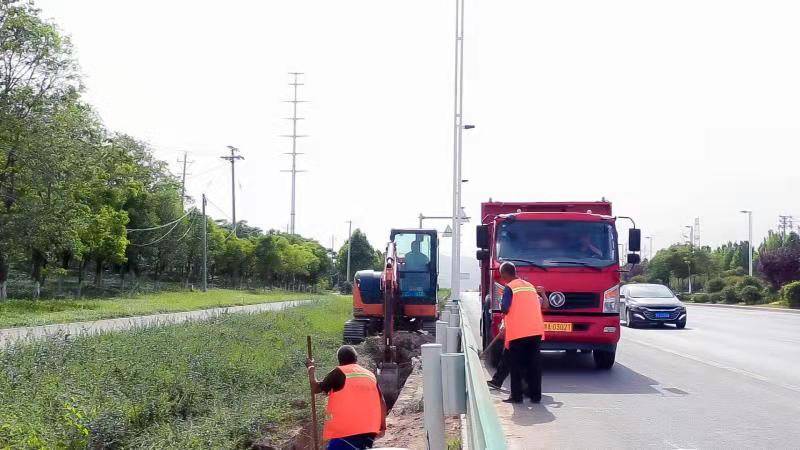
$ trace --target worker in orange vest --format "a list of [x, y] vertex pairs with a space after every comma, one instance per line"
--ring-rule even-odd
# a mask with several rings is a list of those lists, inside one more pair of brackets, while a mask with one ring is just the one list
[[528, 387], [528, 395], [534, 403], [539, 403], [541, 399], [541, 370], [540, 349], [541, 341], [544, 335], [544, 323], [541, 310], [540, 298], [534, 286], [516, 276], [516, 268], [513, 263], [505, 262], [500, 267], [500, 277], [505, 286], [501, 309], [504, 314], [505, 334], [505, 347], [508, 352], [508, 366], [511, 378], [511, 394], [509, 398], [503, 401], [510, 403], [521, 403], [523, 399], [523, 388], [522, 381], [524, 377]]
[[328, 440], [327, 450], [373, 448], [373, 441], [384, 434], [385, 428], [386, 405], [373, 373], [357, 364], [357, 353], [352, 346], [346, 345], [339, 348], [337, 355], [339, 366], [335, 368], [321, 381], [316, 381], [314, 360], [307, 361], [309, 379], [314, 393], [324, 393], [328, 395], [327, 418], [323, 431], [323, 438]]

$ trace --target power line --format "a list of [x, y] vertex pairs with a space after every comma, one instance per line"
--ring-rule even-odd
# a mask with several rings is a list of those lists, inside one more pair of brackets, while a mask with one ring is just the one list
[[140, 244], [130, 243], [130, 245], [138, 247], [144, 247], [156, 244], [158, 243], [164, 239], [171, 234], [174, 229], [179, 225], [179, 222], [176, 222], [165, 234], [155, 240], [145, 244]]
[[182, 219], [188, 216], [191, 212], [186, 212], [184, 215], [168, 223], [161, 225], [153, 227], [146, 228], [130, 229], [126, 229], [126, 233], [145, 231], [151, 231], [167, 227], [178, 222]]
[[306, 137], [308, 135], [297, 135], [297, 124], [298, 120], [304, 120], [304, 118], [297, 117], [297, 104], [307, 102], [303, 100], [298, 100], [298, 87], [305, 84], [298, 82], [298, 77], [304, 73], [292, 72], [288, 74], [293, 76], [293, 82], [288, 84], [293, 87], [293, 99], [285, 102], [292, 103], [293, 109], [293, 116], [285, 119], [292, 121], [292, 135], [283, 135], [283, 137], [288, 137], [292, 139], [292, 151], [284, 154], [291, 155], [292, 160], [291, 169], [281, 171], [291, 173], [291, 202], [289, 232], [291, 234], [295, 234], [296, 200], [296, 174], [299, 172], [305, 172], [305, 170], [298, 170], [296, 164], [296, 156], [304, 153], [297, 153], [297, 138]]

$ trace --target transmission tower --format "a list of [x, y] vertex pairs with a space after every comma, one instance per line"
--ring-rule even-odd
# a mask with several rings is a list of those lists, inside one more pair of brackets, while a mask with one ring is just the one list
[[700, 218], [696, 217], [694, 221], [694, 240], [693, 245], [699, 248], [701, 239], [700, 238]]
[[297, 152], [297, 138], [307, 137], [307, 135], [297, 135], [297, 121], [305, 119], [297, 116], [297, 107], [298, 103], [305, 103], [306, 101], [298, 99], [298, 87], [305, 84], [299, 82], [299, 76], [304, 74], [297, 72], [289, 72], [293, 79], [289, 84], [293, 89], [293, 99], [284, 102], [292, 103], [293, 116], [285, 119], [292, 121], [292, 134], [282, 136], [291, 138], [292, 142], [292, 151], [284, 154], [291, 155], [291, 169], [281, 171], [291, 173], [291, 201], [290, 220], [288, 232], [295, 235], [296, 198], [296, 176], [298, 172], [305, 172], [305, 170], [297, 170], [296, 157], [302, 154]]
[[778, 227], [782, 235], [784, 236], [789, 232], [793, 231], [794, 225], [794, 217], [789, 215], [779, 215]]

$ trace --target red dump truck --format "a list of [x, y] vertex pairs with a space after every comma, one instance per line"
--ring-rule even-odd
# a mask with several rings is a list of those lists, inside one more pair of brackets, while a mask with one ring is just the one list
[[[619, 305], [620, 299], [620, 260], [618, 238], [611, 203], [605, 200], [597, 202], [482, 202], [481, 224], [477, 226], [477, 255], [481, 268], [480, 292], [483, 305], [480, 330], [485, 348], [497, 334], [502, 320], [500, 309], [503, 288], [500, 283], [498, 266], [506, 261], [514, 262], [519, 277], [544, 288], [547, 297], [541, 300], [545, 324], [545, 335], [542, 344], [542, 350], [556, 350], [592, 352], [597, 369], [609, 369], [613, 366], [620, 333]], [[629, 231], [627, 264], [639, 263], [640, 232], [634, 225]], [[492, 359], [497, 360], [501, 346], [495, 346]]]

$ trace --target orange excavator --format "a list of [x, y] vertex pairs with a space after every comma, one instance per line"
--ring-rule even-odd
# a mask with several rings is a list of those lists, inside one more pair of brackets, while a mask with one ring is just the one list
[[385, 253], [385, 264], [382, 271], [364, 270], [356, 272], [353, 285], [353, 319], [346, 321], [344, 329], [344, 342], [355, 344], [363, 342], [367, 336], [383, 333], [383, 357], [378, 366], [378, 382], [386, 398], [395, 395], [399, 389], [399, 374], [397, 362], [397, 350], [393, 340], [395, 332], [424, 330], [431, 334], [435, 334], [435, 324], [438, 316], [437, 307], [438, 275], [438, 237], [435, 229], [392, 229]]

